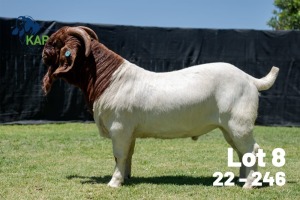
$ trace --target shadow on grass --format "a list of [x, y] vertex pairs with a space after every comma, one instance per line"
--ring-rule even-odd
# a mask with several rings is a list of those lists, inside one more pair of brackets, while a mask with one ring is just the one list
[[[210, 186], [214, 187], [213, 182], [217, 179], [214, 177], [196, 177], [179, 175], [175, 175], [173, 176], [167, 176], [145, 177], [133, 177], [127, 180], [125, 180], [125, 184], [123, 185], [131, 185], [146, 184], [167, 185], [197, 185]], [[111, 177], [112, 176], [105, 176], [99, 177], [93, 176], [89, 177], [89, 176], [72, 175], [70, 176], [65, 177], [70, 180], [73, 179], [80, 179], [80, 183], [83, 184], [106, 184], [110, 181]], [[238, 181], [239, 177], [235, 177], [233, 181], [237, 187], [243, 187], [244, 183], [242, 183]], [[262, 183], [262, 186], [255, 188], [260, 189], [270, 187], [268, 183]], [[224, 183], [227, 179], [223, 179], [220, 181]]]
[[[167, 176], [145, 177], [133, 177], [127, 180], [125, 180], [125, 184], [123, 185], [135, 185], [149, 183], [147, 184], [166, 185], [198, 185], [209, 186], [213, 186], [213, 182], [217, 179], [214, 177], [196, 177], [179, 175], [176, 175], [172, 176]], [[100, 177], [92, 176], [90, 177], [86, 176], [72, 175], [65, 178], [70, 179], [80, 179], [81, 184], [106, 184], [110, 181], [111, 177], [112, 176], [104, 176]], [[242, 187], [242, 184], [237, 183], [238, 177], [235, 177], [234, 181], [237, 186]], [[226, 181], [224, 178], [223, 182]]]

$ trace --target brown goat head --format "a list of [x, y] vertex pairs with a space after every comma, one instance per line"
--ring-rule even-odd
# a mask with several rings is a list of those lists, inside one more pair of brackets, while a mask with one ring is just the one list
[[[80, 60], [89, 56], [91, 49], [91, 39], [98, 39], [97, 35], [90, 29], [86, 27], [63, 27], [53, 34], [51, 36], [45, 45], [42, 55], [43, 61], [49, 68], [47, 73], [44, 77], [43, 82], [43, 89], [46, 95], [50, 91], [52, 83], [55, 78], [62, 78], [71, 83], [72, 83], [72, 80], [66, 78], [68, 72], [70, 72], [75, 67], [75, 61]], [[81, 46], [84, 46], [84, 52]]]
[[63, 27], [53, 34], [51, 36], [45, 45], [42, 56], [43, 58], [43, 62], [48, 66], [48, 70], [43, 79], [43, 89], [46, 95], [50, 91], [52, 83], [56, 78], [61, 78], [69, 83], [78, 87], [83, 91], [90, 109], [91, 109], [94, 100], [101, 96], [101, 95], [110, 84], [112, 75], [124, 61], [124, 59], [104, 46], [103, 44], [99, 43], [98, 38], [94, 31], [86, 27], [78, 26], [80, 27]]

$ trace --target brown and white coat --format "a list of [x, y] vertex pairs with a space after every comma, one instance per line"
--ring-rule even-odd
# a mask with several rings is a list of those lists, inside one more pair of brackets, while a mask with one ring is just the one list
[[[119, 187], [131, 173], [131, 162], [136, 138], [177, 138], [190, 137], [195, 138], [217, 128], [221, 129], [227, 142], [237, 151], [240, 160], [245, 153], [256, 153], [259, 147], [253, 137], [252, 131], [257, 115], [259, 91], [270, 89], [276, 79], [279, 69], [274, 66], [268, 75], [261, 79], [257, 79], [247, 74], [230, 64], [226, 63], [214, 63], [199, 65], [172, 72], [158, 73], [147, 71], [128, 61], [110, 50], [100, 43], [96, 34], [90, 29], [86, 27], [63, 27], [50, 37], [43, 51], [43, 61], [49, 67], [43, 81], [43, 90], [48, 93], [54, 79], [61, 78], [81, 89], [85, 96], [99, 130], [100, 135], [111, 139], [113, 144], [113, 153], [116, 160], [116, 169], [108, 186]], [[250, 188], [253, 180], [252, 173], [257, 170], [257, 165], [250, 167], [242, 166], [240, 170], [240, 178], [247, 178], [244, 188]]]

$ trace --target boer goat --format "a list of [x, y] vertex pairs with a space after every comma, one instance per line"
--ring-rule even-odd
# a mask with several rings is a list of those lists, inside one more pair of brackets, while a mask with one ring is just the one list
[[[259, 148], [253, 137], [253, 127], [257, 116], [259, 91], [266, 90], [272, 86], [278, 74], [279, 69], [275, 67], [263, 78], [257, 79], [247, 74], [230, 64], [224, 63], [213, 63], [199, 65], [172, 72], [158, 73], [148, 71], [126, 60], [110, 50], [98, 41], [97, 35], [90, 28], [79, 26], [81, 27], [63, 27], [53, 34], [46, 43], [42, 55], [43, 61], [49, 68], [43, 80], [43, 90], [47, 95], [54, 79], [61, 78], [81, 89], [92, 112], [101, 136], [112, 139], [113, 151], [116, 163], [115, 171], [108, 185], [112, 187], [119, 187], [131, 174], [131, 164], [136, 138], [178, 138], [191, 137], [196, 140], [199, 136], [217, 128], [221, 129], [226, 140], [237, 153], [240, 159], [246, 153], [256, 153]], [[240, 171], [240, 178], [246, 178], [247, 180], [243, 187], [251, 189], [253, 180], [252, 173], [257, 170], [257, 164], [252, 167], [241, 166]]]

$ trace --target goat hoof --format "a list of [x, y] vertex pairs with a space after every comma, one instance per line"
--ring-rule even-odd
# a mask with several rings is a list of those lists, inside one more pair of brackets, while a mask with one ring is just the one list
[[122, 186], [122, 183], [120, 181], [113, 179], [108, 183], [108, 186], [114, 188], [118, 188]]
[[117, 188], [121, 187], [121, 184], [119, 183], [113, 183], [109, 182], [108, 185], [109, 187], [113, 188]]
[[243, 185], [243, 189], [252, 189], [253, 188], [251, 184], [244, 183], [246, 184]]

